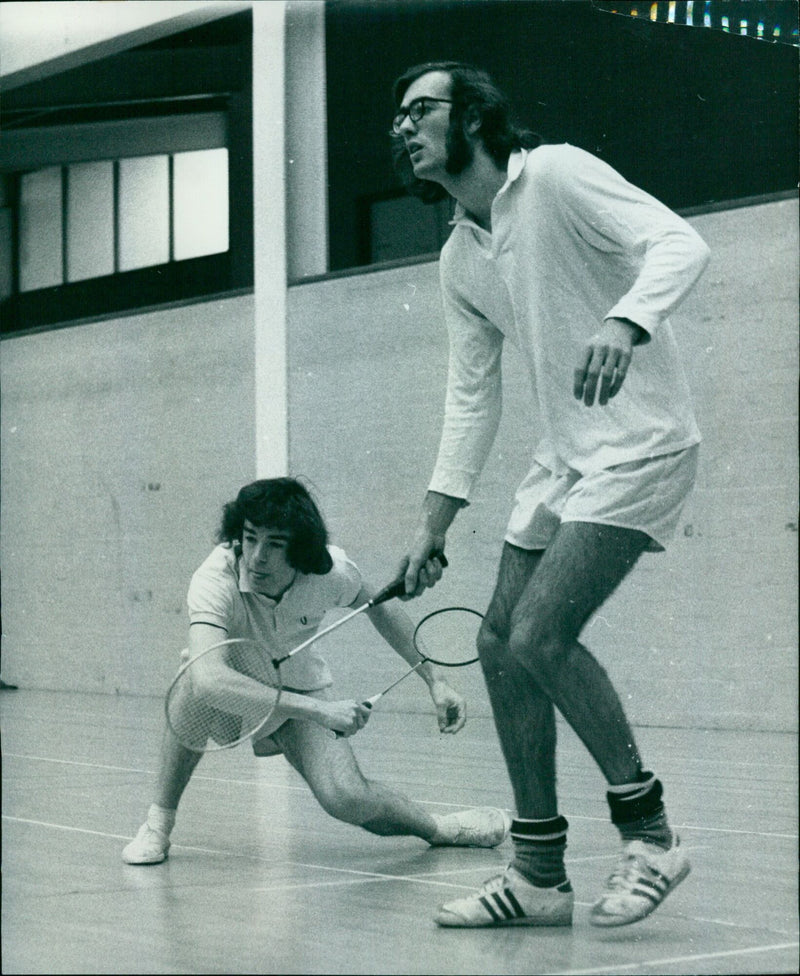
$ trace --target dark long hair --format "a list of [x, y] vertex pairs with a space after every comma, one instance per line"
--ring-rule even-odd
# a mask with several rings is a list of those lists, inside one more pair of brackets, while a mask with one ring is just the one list
[[289, 533], [286, 555], [289, 565], [302, 573], [324, 575], [332, 568], [332, 560], [327, 549], [328, 534], [322, 515], [307, 489], [294, 478], [259, 479], [243, 487], [239, 492], [236, 499], [224, 505], [217, 541], [240, 547], [245, 519], [255, 526], [283, 530]]
[[[505, 166], [512, 151], [522, 148], [536, 148], [543, 140], [535, 133], [518, 125], [514, 119], [509, 101], [487, 72], [467, 63], [454, 61], [420, 63], [408, 69], [393, 83], [393, 102], [398, 109], [409, 86], [421, 76], [434, 71], [446, 72], [450, 75], [452, 104], [449, 130], [447, 135], [448, 171], [456, 174], [462, 171], [471, 160], [470, 148], [466, 135], [464, 125], [468, 109], [477, 109], [481, 120], [480, 135], [486, 150], [498, 166]], [[392, 133], [392, 155], [395, 169], [409, 193], [420, 198], [424, 203], [433, 203], [445, 198], [447, 193], [439, 183], [415, 178], [403, 138]]]

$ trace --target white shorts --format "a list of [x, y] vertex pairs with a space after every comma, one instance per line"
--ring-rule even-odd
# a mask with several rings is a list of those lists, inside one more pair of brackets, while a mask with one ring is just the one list
[[[267, 723], [264, 729], [259, 731], [256, 739], [252, 741], [252, 748], [255, 755], [261, 757], [281, 755], [283, 751], [281, 747], [273, 737], [274, 733], [290, 719], [281, 719], [276, 722]], [[302, 694], [328, 701], [333, 700], [333, 694], [330, 686], [316, 691], [304, 691], [287, 688], [297, 694]]]
[[505, 537], [507, 542], [520, 548], [532, 550], [546, 548], [561, 523], [571, 521], [598, 523], [641, 531], [652, 537], [647, 551], [663, 551], [674, 535], [682, 508], [695, 482], [699, 449], [694, 446], [675, 453], [622, 464], [585, 475], [573, 470], [559, 476], [536, 462], [519, 487]]

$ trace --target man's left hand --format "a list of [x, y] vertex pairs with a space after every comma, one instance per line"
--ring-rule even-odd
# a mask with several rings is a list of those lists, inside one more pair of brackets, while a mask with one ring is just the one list
[[611, 318], [605, 320], [601, 328], [589, 341], [581, 364], [574, 372], [574, 395], [576, 399], [582, 399], [586, 406], [593, 406], [597, 393], [597, 403], [602, 406], [617, 394], [623, 385], [631, 361], [633, 345], [642, 336], [642, 330], [633, 323], [622, 319]]
[[431, 697], [436, 707], [439, 730], [444, 733], [456, 733], [462, 729], [466, 721], [466, 700], [444, 680], [435, 680], [430, 688]]

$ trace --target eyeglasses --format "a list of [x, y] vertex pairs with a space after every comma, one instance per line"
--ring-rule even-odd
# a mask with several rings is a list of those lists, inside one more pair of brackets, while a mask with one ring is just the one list
[[393, 119], [392, 127], [394, 134], [399, 134], [406, 117], [410, 118], [412, 122], [418, 123], [430, 109], [432, 102], [452, 104], [452, 100], [447, 99], [424, 96], [413, 100], [408, 106], [399, 108]]

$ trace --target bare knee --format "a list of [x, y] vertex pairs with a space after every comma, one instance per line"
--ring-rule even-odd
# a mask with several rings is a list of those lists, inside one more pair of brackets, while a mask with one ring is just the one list
[[476, 644], [479, 657], [483, 666], [492, 665], [508, 653], [507, 642], [493, 623], [488, 620], [484, 620], [479, 631]]
[[556, 666], [560, 648], [556, 639], [549, 640], [545, 631], [520, 624], [506, 626], [503, 621], [493, 624], [484, 620], [477, 642], [480, 661], [487, 685], [499, 692], [508, 693], [509, 686], [526, 686], [531, 677], [535, 680], [552, 667]]
[[336, 819], [353, 825], [362, 826], [365, 818], [369, 816], [369, 791], [368, 784], [364, 783], [363, 787], [355, 788], [351, 786], [346, 787], [332, 781], [325, 784], [319, 784], [312, 788], [316, 798], [325, 812]]
[[362, 785], [357, 788], [352, 787], [315, 791], [315, 795], [323, 808], [329, 815], [340, 821], [359, 827], [378, 836], [390, 836], [409, 833], [408, 824], [398, 817], [393, 805], [381, 792], [380, 788], [375, 788], [366, 778]]
[[550, 676], [567, 666], [569, 656], [576, 642], [575, 635], [563, 632], [560, 628], [548, 625], [547, 621], [542, 619], [532, 620], [527, 619], [517, 623], [512, 627], [508, 643], [510, 654], [519, 661], [539, 680], [545, 680]]

